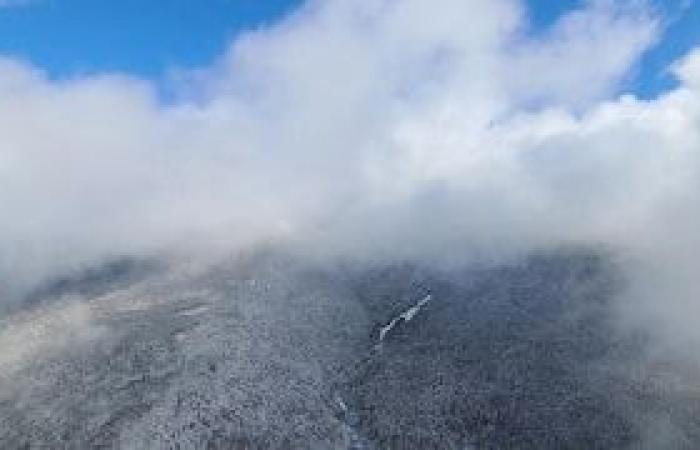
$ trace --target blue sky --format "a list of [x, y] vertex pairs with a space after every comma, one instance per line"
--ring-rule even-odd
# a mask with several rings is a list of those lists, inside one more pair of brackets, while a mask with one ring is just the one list
[[263, 25], [279, 18], [299, 4], [297, 0], [128, 0], [27, 0], [27, 4], [0, 8], [0, 54], [16, 56], [29, 60], [48, 71], [52, 77], [60, 78], [79, 73], [119, 70], [151, 78], [157, 78], [170, 67], [195, 67], [207, 64], [220, 54], [230, 40], [243, 30]]
[[[165, 0], [161, 1], [121, 0], [117, 2], [104, 0], [17, 0], [17, 5], [0, 8], [0, 54], [23, 58], [44, 69], [53, 78], [63, 78], [105, 71], [120, 71], [159, 81], [171, 68], [203, 67], [220, 55], [227, 43], [240, 32], [274, 22], [300, 5], [303, 0]], [[638, 68], [623, 88], [645, 98], [651, 98], [675, 84], [667, 69], [670, 63], [700, 43], [700, 3], [696, 0], [655, 0], [655, 6], [665, 14], [666, 27], [660, 42], [646, 54]], [[583, 4], [585, 0], [527, 0], [533, 33], [544, 31], [562, 14]]]

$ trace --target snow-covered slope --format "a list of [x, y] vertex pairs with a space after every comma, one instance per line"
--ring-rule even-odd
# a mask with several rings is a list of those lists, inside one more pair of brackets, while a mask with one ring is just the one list
[[640, 448], [696, 448], [700, 442], [700, 397], [677, 380], [677, 372], [662, 366], [653, 368], [643, 360], [643, 340], [613, 332], [610, 304], [618, 286], [614, 270], [602, 255], [568, 252], [534, 257], [505, 266], [438, 271], [408, 263], [373, 266], [313, 267], [289, 256], [265, 253], [210, 264], [136, 265], [134, 277], [96, 276], [61, 283], [42, 292], [31, 306], [2, 318], [0, 333], [0, 448], [322, 448], [480, 448], [489, 449]]

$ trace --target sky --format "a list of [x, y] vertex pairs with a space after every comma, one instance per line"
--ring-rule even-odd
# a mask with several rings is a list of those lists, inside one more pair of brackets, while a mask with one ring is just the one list
[[[49, 73], [51, 78], [62, 79], [104, 72], [123, 72], [153, 80], [163, 86], [173, 71], [208, 66], [223, 52], [230, 41], [243, 32], [270, 25], [299, 8], [303, 0], [208, 0], [204, 2], [192, 0], [175, 0], [157, 1], [124, 0], [117, 2], [97, 0], [4, 0], [5, 6], [0, 8], [0, 55], [9, 55], [27, 60]], [[654, 0], [653, 4], [663, 15], [665, 23], [659, 41], [647, 51], [619, 89], [646, 98], [652, 98], [676, 85], [667, 66], [700, 42], [700, 5], [697, 0]], [[559, 17], [572, 10], [585, 6], [585, 0], [526, 0], [530, 20], [529, 31], [535, 35], [546, 32]]]
[[97, 0], [10, 0], [4, 9], [0, 9], [0, 53], [24, 58], [47, 70], [52, 77], [61, 78], [106, 71], [120, 71], [156, 79], [172, 68], [190, 68], [208, 64], [225, 49], [226, 44], [240, 32], [262, 26], [278, 19], [298, 6], [298, 0], [208, 0], [204, 2], [193, 0], [144, 1], [136, 0], [125, 0], [117, 2]]
[[621, 330], [641, 328], [653, 336], [659, 352], [700, 365], [700, 299], [697, 286], [700, 259], [700, 5], [697, 1], [676, 0], [318, 0], [298, 5], [282, 0], [139, 1], [57, 0], [0, 0], [0, 316], [13, 313], [43, 284], [122, 257], [147, 258], [230, 256], [266, 245], [281, 245], [315, 261], [417, 262], [433, 265], [507, 264], [527, 255], [581, 247], [611, 255], [624, 283], [616, 306]]
[[[322, 0], [297, 5], [282, 1], [192, 1], [0, 0], [0, 306], [20, 304], [40, 284], [119, 257], [244, 251], [262, 244], [282, 243], [314, 257], [461, 264], [511, 260], [521, 255], [573, 246], [610, 249], [629, 281], [622, 308], [635, 324], [653, 324], [653, 331], [699, 360], [700, 330], [695, 323], [700, 311], [695, 278], [700, 269], [700, 53], [698, 3], [652, 0], [593, 0], [582, 2], [533, 0]], [[169, 101], [162, 101], [163, 86], [172, 90]]]

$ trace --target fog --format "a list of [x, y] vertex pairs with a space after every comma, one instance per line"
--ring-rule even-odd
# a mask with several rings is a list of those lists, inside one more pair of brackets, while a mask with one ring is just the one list
[[620, 91], [644, 52], [660, 38], [665, 18], [644, 2], [589, 1], [584, 8], [567, 14], [545, 32], [532, 31], [524, 4], [507, 0], [441, 1], [439, 6], [423, 0], [310, 1], [281, 22], [239, 36], [212, 66], [173, 72], [169, 80], [172, 95], [164, 101], [154, 83], [125, 74], [109, 73], [54, 80], [28, 62], [7, 58], [0, 60], [0, 303], [16, 303], [45, 280], [119, 256], [148, 256], [164, 252], [237, 252], [262, 243], [285, 242], [321, 257], [445, 261], [497, 260], [567, 245], [612, 248], [631, 283], [619, 306], [624, 324], [647, 327], [675, 348], [692, 348], [700, 339], [694, 319], [699, 308], [694, 291], [700, 240], [698, 229], [700, 118], [700, 51], [692, 52], [668, 69], [678, 78], [678, 87], [648, 102]]

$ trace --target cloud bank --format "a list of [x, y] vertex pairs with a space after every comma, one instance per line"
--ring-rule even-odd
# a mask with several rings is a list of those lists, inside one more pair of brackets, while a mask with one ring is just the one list
[[544, 33], [531, 33], [524, 4], [513, 0], [445, 0], [438, 6], [424, 0], [310, 1], [281, 23], [243, 35], [210, 67], [177, 75], [174, 101], [162, 104], [152, 84], [121, 73], [51, 81], [38, 69], [14, 59], [0, 59], [0, 281], [0, 302], [9, 302], [48, 277], [116, 255], [141, 255], [173, 248], [224, 248], [234, 250], [270, 240], [288, 240], [327, 254], [361, 257], [456, 259], [503, 256], [568, 244], [602, 245], [616, 249], [635, 282], [630, 294], [636, 318], [658, 321], [662, 330], [689, 328], [683, 339], [700, 340], [686, 317], [697, 309], [694, 279], [700, 247], [698, 230], [700, 107], [700, 51], [691, 53], [673, 67], [681, 86], [650, 102], [618, 93], [618, 88], [659, 35], [660, 19], [645, 2], [590, 1], [583, 9], [570, 12]]

